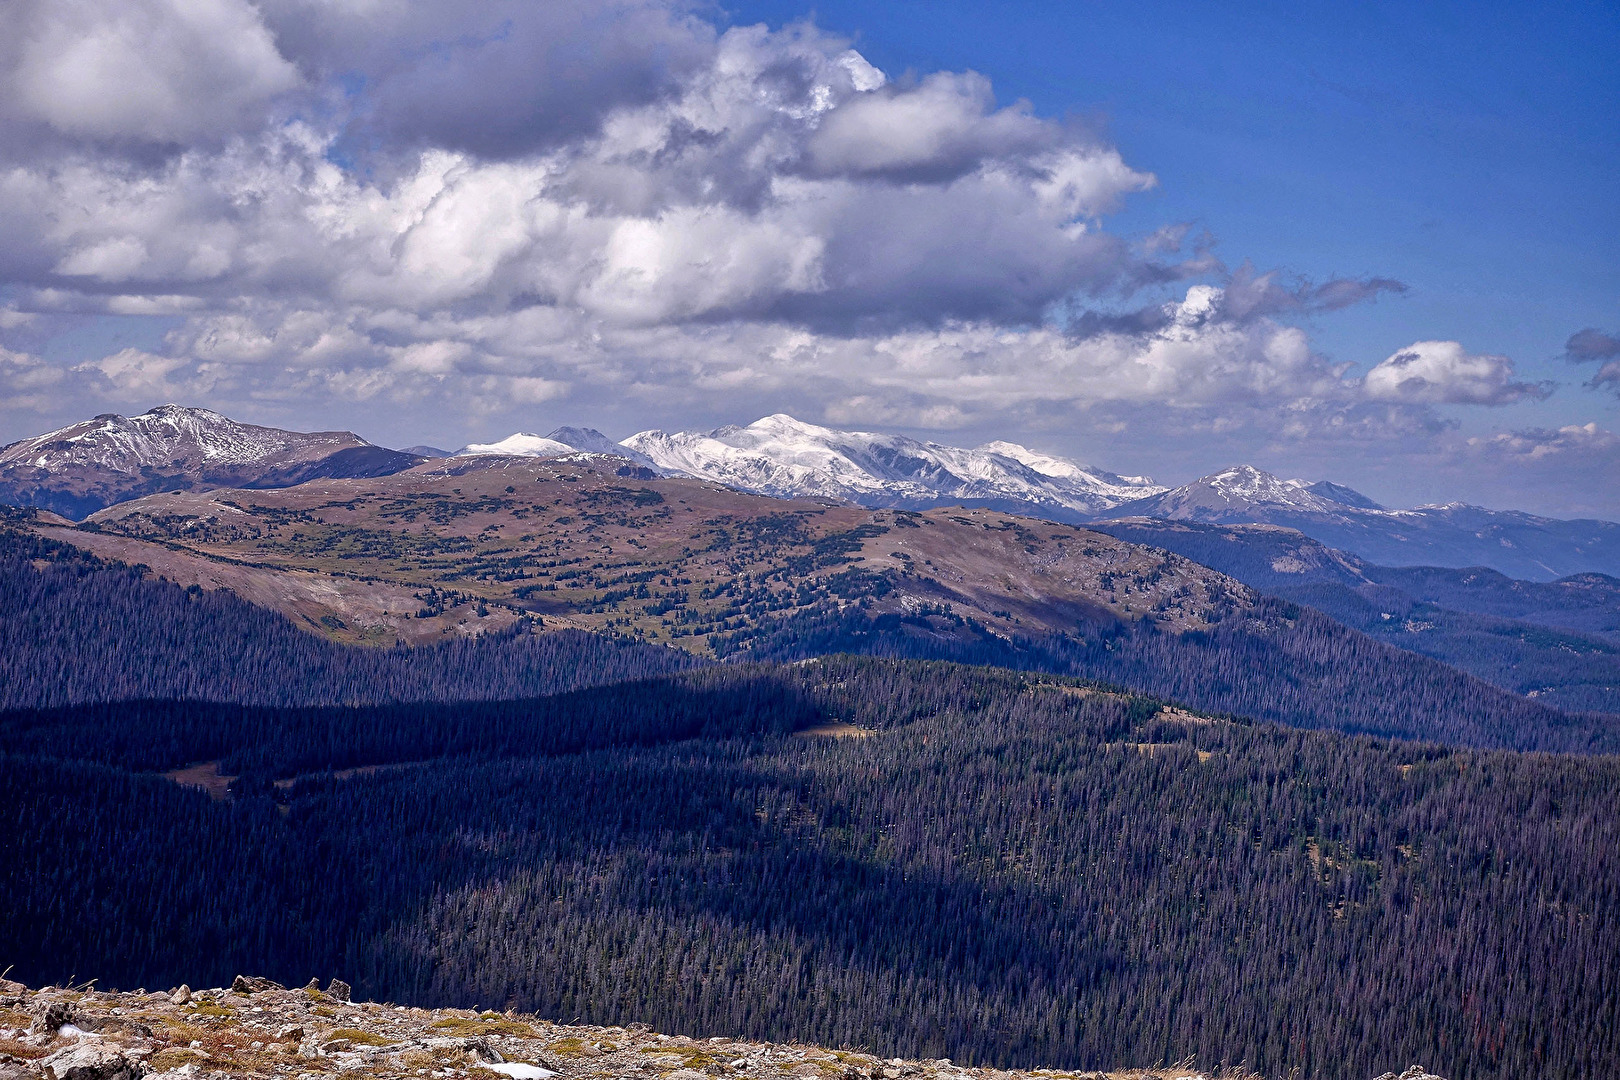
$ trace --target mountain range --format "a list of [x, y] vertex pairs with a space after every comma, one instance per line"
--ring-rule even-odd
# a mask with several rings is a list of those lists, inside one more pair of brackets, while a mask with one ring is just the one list
[[1238, 466], [1207, 476], [1183, 486], [1116, 505], [1092, 520], [1142, 518], [1221, 524], [1271, 524], [1293, 528], [1334, 548], [1353, 553], [1372, 562], [1393, 566], [1487, 567], [1516, 578], [1543, 582], [1582, 572], [1620, 573], [1620, 524], [1595, 520], [1561, 520], [1515, 511], [1493, 510], [1461, 503], [1388, 510], [1351, 489], [1336, 484], [1282, 479], [1250, 466]]
[[957, 503], [1081, 524], [1136, 517], [1183, 521], [1285, 525], [1333, 547], [1384, 565], [1486, 566], [1519, 579], [1545, 581], [1582, 572], [1620, 573], [1620, 524], [1593, 520], [1562, 520], [1457, 503], [1406, 510], [1384, 508], [1363, 494], [1340, 484], [1280, 478], [1251, 466], [1232, 467], [1169, 490], [1144, 477], [1120, 475], [1001, 441], [968, 450], [894, 436], [827, 429], [775, 414], [745, 427], [729, 427], [706, 433], [641, 432], [623, 441], [664, 469], [775, 497], [832, 497], [871, 507], [924, 508]]
[[1259, 591], [1310, 606], [1375, 639], [1443, 661], [1502, 688], [1569, 711], [1620, 712], [1620, 579], [1599, 573], [1576, 574], [1547, 583], [1514, 579], [1488, 568], [1396, 567], [1379, 565], [1325, 545], [1296, 530], [1274, 525], [1214, 524], [1131, 517], [1093, 526], [1120, 539], [1168, 550], [1229, 575]]
[[1488, 567], [1515, 578], [1542, 582], [1589, 571], [1620, 576], [1620, 524], [1594, 520], [1564, 520], [1456, 503], [1407, 509], [1389, 509], [1349, 487], [1326, 481], [1287, 480], [1244, 464], [1169, 489], [1144, 476], [1122, 475], [1001, 440], [967, 448], [878, 433], [836, 430], [777, 413], [750, 424], [700, 432], [642, 431], [617, 442], [591, 427], [561, 427], [546, 435], [523, 433], [449, 452], [421, 444], [400, 452], [373, 445], [349, 432], [297, 433], [239, 423], [207, 410], [165, 405], [135, 417], [103, 416], [0, 448], [0, 502], [41, 507], [78, 519], [115, 503], [161, 491], [287, 487], [316, 478], [373, 477], [397, 473], [432, 458], [471, 456], [559, 457], [577, 453], [622, 456], [657, 474], [695, 477], [754, 494], [835, 501], [871, 508], [924, 509], [955, 505], [1035, 516], [1066, 524], [1141, 518], [1220, 524], [1269, 524], [1290, 527], [1329, 546], [1385, 566]]

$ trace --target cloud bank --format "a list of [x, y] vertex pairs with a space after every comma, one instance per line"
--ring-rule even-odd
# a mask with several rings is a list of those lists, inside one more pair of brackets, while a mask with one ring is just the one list
[[[719, 28], [679, 2], [421, 4], [404, 0], [12, 0], [0, 65], [0, 386], [13, 410], [141, 408], [155, 400], [387, 402], [406, 413], [508, 414], [539, 405], [604, 403], [672, 423], [723, 398], [746, 415], [783, 408], [834, 422], [945, 428], [991, 423], [1167, 425], [1184, 432], [1249, 429], [1274, 439], [1396, 439], [1446, 430], [1443, 406], [1498, 406], [1545, 397], [1551, 386], [1518, 380], [1510, 360], [1450, 341], [1414, 341], [1360, 375], [1315, 350], [1300, 322], [1406, 290], [1390, 278], [1335, 278], [1319, 284], [1221, 262], [1183, 225], [1134, 239], [1110, 232], [1107, 216], [1158, 182], [1095, 132], [997, 99], [988, 79], [969, 71], [890, 77], [837, 37], [810, 26]], [[54, 319], [163, 318], [162, 341], [50, 362], [28, 348]], [[1602, 362], [1593, 384], [1614, 387], [1614, 338], [1587, 330], [1569, 340], [1570, 359]]]

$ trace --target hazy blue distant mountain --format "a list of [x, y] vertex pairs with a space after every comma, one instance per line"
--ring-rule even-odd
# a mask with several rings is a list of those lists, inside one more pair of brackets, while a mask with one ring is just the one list
[[1543, 582], [1588, 571], [1620, 576], [1620, 524], [1594, 520], [1560, 520], [1514, 511], [1499, 511], [1458, 503], [1405, 510], [1382, 509], [1355, 491], [1337, 485], [1282, 479], [1247, 465], [1209, 475], [1186, 485], [1117, 505], [1100, 518], [1138, 517], [1217, 524], [1270, 524], [1291, 527], [1329, 546], [1387, 566], [1489, 567], [1514, 578]]
[[1273, 525], [1217, 524], [1134, 518], [1095, 526], [1122, 539], [1164, 548], [1230, 575], [1255, 588], [1315, 608], [1381, 641], [1441, 660], [1503, 688], [1567, 710], [1620, 712], [1620, 579], [1590, 572], [1547, 582], [1516, 580], [1489, 568], [1384, 567], [1331, 548], [1293, 529]]

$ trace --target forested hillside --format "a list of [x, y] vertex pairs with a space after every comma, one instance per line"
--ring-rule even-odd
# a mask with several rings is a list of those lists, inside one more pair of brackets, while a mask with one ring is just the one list
[[1390, 567], [1376, 565], [1324, 546], [1289, 528], [1133, 520], [1101, 524], [1098, 528], [1133, 542], [1160, 546], [1228, 574], [1257, 589], [1316, 609], [1349, 626], [1390, 645], [1434, 658], [1502, 688], [1563, 710], [1620, 713], [1620, 580], [1600, 574], [1582, 574], [1551, 582], [1515, 580], [1488, 568]]
[[[1389, 1060], [1422, 1061], [1453, 1080], [1523, 1076], [1608, 1077], [1620, 1070], [1620, 1030], [1612, 1015], [1620, 957], [1616, 759], [1468, 751], [1206, 719], [1066, 680], [937, 664], [833, 658], [795, 666], [729, 665], [526, 703], [230, 715], [191, 706], [1, 716], [0, 797], [11, 810], [8, 857], [0, 862], [0, 959], [33, 985], [94, 971], [106, 985], [224, 982], [241, 970], [299, 982], [318, 972], [343, 974], [367, 997], [423, 1004], [458, 1002], [674, 1030], [865, 1046], [881, 1053], [1074, 1068], [1159, 1060], [1246, 1061], [1260, 1072], [1364, 1080]], [[219, 803], [146, 772], [221, 752], [245, 777], [237, 800]], [[325, 766], [384, 767], [333, 775]]]
[[[1309, 610], [1260, 597], [1200, 567], [1194, 572], [1145, 548], [1094, 549], [1081, 529], [1042, 538], [1013, 521], [950, 523], [970, 544], [987, 545], [950, 575], [928, 564], [945, 528], [893, 520], [904, 540], [876, 533], [882, 546], [910, 545], [918, 554], [885, 570], [854, 554], [873, 535], [810, 542], [792, 521], [732, 522], [705, 572], [715, 576], [702, 622], [672, 629], [718, 659], [790, 660], [837, 652], [936, 658], [1093, 677], [1216, 710], [1296, 725], [1490, 747], [1588, 752], [1620, 749], [1620, 724], [1605, 716], [1573, 716], [1497, 689], [1439, 663], [1383, 645]], [[203, 700], [274, 706], [515, 698], [622, 680], [699, 662], [685, 651], [634, 643], [629, 617], [608, 615], [602, 629], [626, 639], [616, 644], [596, 634], [531, 632], [567, 622], [553, 614], [519, 618], [505, 630], [424, 648], [360, 649], [320, 639], [221, 590], [183, 589], [95, 559], [75, 547], [30, 532], [12, 531], [10, 559], [0, 561], [0, 624], [21, 644], [0, 659], [0, 707], [148, 698]], [[1010, 577], [995, 558], [1010, 546], [1032, 561], [1059, 559], [1066, 549], [1096, 580], [1061, 597], [1032, 598], [1007, 585], [981, 593], [965, 569]], [[676, 572], [651, 570], [647, 581], [605, 593], [584, 585], [591, 609], [658, 611], [671, 600], [654, 593], [690, 595], [694, 587]], [[1114, 615], [1155, 594], [1176, 604], [1191, 626]], [[624, 568], [588, 571], [594, 583]], [[727, 565], [754, 570], [720, 580]], [[985, 614], [998, 601], [1014, 609]]]
[[904, 617], [871, 614], [859, 607], [818, 609], [756, 629], [738, 630], [717, 643], [720, 654], [786, 661], [837, 652], [896, 657], [948, 659], [967, 663], [1090, 677], [1208, 709], [1293, 725], [1482, 747], [1611, 753], [1620, 750], [1620, 719], [1602, 714], [1570, 715], [1508, 693], [1435, 660], [1408, 653], [1353, 631], [1313, 609], [1263, 597], [1247, 613], [1204, 632], [1174, 634], [1139, 625], [1088, 634], [1004, 639], [942, 613]]
[[690, 658], [670, 650], [625, 643], [580, 631], [538, 634], [526, 623], [479, 639], [458, 638], [433, 647], [372, 649], [344, 646], [297, 629], [281, 615], [247, 603], [225, 590], [188, 589], [86, 555], [78, 549], [0, 525], [0, 681], [0, 708], [143, 698], [186, 699], [286, 706], [346, 702], [496, 699], [540, 694], [674, 670], [692, 663]]

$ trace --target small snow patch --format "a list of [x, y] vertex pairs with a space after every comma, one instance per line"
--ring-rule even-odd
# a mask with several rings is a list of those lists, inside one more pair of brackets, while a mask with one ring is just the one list
[[486, 1064], [483, 1068], [498, 1072], [518, 1080], [545, 1080], [558, 1074], [554, 1072], [531, 1064], [517, 1062]]

